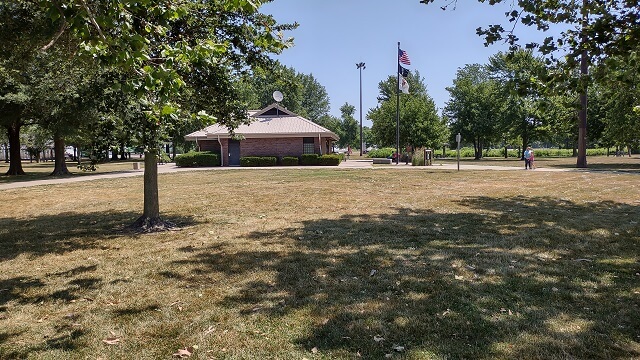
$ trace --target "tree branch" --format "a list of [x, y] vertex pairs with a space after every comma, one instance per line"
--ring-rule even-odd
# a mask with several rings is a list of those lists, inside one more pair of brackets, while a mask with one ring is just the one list
[[82, 5], [83, 7], [86, 11], [89, 17], [89, 19], [91, 23], [97, 30], [99, 34], [102, 39], [106, 39], [106, 38], [92, 13], [90, 9], [87, 5], [85, 0], [81, 0]]
[[68, 24], [67, 21], [66, 17], [63, 11], [58, 2], [54, 0], [53, 2], [62, 19], [62, 23], [60, 28], [58, 31], [51, 40], [50, 42], [41, 48], [42, 51], [46, 51], [53, 46], [66, 29]]

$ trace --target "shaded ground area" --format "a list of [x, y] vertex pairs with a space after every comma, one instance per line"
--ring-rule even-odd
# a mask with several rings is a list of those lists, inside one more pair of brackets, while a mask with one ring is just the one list
[[[179, 349], [196, 345], [193, 358], [302, 358], [315, 359], [386, 358], [428, 359], [561, 358], [619, 359], [640, 357], [640, 250], [640, 192], [635, 175], [588, 172], [514, 172], [445, 170], [431, 173], [400, 172], [395, 169], [350, 170], [320, 169], [307, 171], [289, 170], [206, 171], [162, 175], [160, 193], [166, 218], [183, 226], [181, 231], [147, 235], [133, 234], [122, 230], [140, 214], [129, 209], [141, 208], [139, 178], [0, 191], [0, 201], [16, 205], [14, 211], [0, 216], [0, 358], [134, 358], [147, 359], [168, 358]], [[118, 339], [117, 345], [104, 344], [103, 339]]]

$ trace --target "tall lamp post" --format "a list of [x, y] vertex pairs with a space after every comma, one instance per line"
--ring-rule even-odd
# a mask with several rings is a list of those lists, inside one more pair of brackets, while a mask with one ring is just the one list
[[356, 63], [357, 69], [359, 69], [360, 75], [360, 156], [364, 155], [363, 154], [364, 141], [363, 137], [362, 116], [362, 70], [367, 68], [366, 67], [364, 62]]

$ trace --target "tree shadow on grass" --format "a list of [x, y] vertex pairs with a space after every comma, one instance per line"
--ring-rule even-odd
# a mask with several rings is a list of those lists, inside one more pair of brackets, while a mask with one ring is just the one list
[[[80, 298], [89, 289], [96, 289], [101, 286], [102, 280], [95, 277], [72, 278], [76, 276], [81, 275], [95, 271], [97, 267], [91, 266], [80, 266], [68, 271], [46, 275], [52, 277], [59, 277], [68, 280], [64, 289], [57, 290], [43, 295], [40, 291], [47, 286], [44, 281], [38, 278], [18, 277], [0, 280], [0, 288], [7, 291], [0, 292], [0, 305], [16, 302], [20, 304], [39, 304], [75, 301]], [[73, 323], [78, 322], [82, 315], [74, 313], [65, 315], [54, 328], [55, 334], [52, 338], [46, 337], [44, 342], [30, 348], [11, 349], [10, 345], [5, 349], [1, 346], [15, 337], [21, 336], [22, 332], [8, 333], [0, 333], [0, 358], [28, 358], [30, 352], [45, 349], [58, 349], [68, 351], [72, 351], [82, 348], [83, 344], [77, 341], [86, 333], [82, 330], [74, 327]]]
[[[10, 260], [20, 255], [39, 256], [50, 254], [60, 254], [72, 251], [108, 246], [108, 240], [128, 234], [138, 235], [126, 228], [138, 217], [139, 213], [129, 212], [67, 212], [59, 214], [42, 216], [26, 219], [0, 218], [0, 261]], [[197, 222], [194, 218], [187, 216], [181, 217], [167, 217], [166, 220], [170, 221], [179, 227], [192, 225]]]
[[249, 275], [259, 270], [276, 273], [273, 281], [246, 279], [239, 292], [226, 296], [222, 305], [241, 310], [242, 316], [258, 316], [278, 320], [305, 310], [313, 320], [305, 331], [308, 335], [294, 339], [298, 346], [309, 350], [314, 347], [327, 356], [381, 358], [398, 350], [413, 357], [478, 358], [502, 357], [551, 358], [631, 358], [640, 356], [638, 302], [632, 291], [637, 284], [639, 228], [636, 221], [640, 214], [638, 206], [608, 202], [581, 204], [550, 198], [495, 198], [479, 196], [465, 199], [458, 203], [465, 211], [441, 213], [420, 209], [397, 208], [384, 215], [349, 215], [336, 219], [319, 219], [300, 222], [303, 226], [249, 234], [246, 239], [263, 243], [294, 244], [284, 251], [229, 250], [223, 245], [193, 252], [191, 259], [178, 261], [176, 265], [193, 264], [193, 281], [204, 274]]
[[[141, 235], [129, 233], [125, 228], [136, 218], [137, 214], [130, 212], [98, 212], [74, 213], [70, 212], [56, 215], [24, 219], [0, 218], [0, 261], [8, 261], [24, 255], [27, 262], [35, 257], [91, 249], [110, 249], [109, 241], [126, 235], [135, 237]], [[104, 284], [102, 277], [92, 276], [98, 269], [98, 265], [82, 265], [68, 270], [50, 273], [41, 272], [36, 276], [18, 276], [10, 278], [0, 277], [0, 316], [11, 303], [24, 305], [31, 304], [64, 304], [77, 301], [94, 301], [86, 295], [114, 283]], [[83, 348], [84, 332], [73, 327], [73, 322], [78, 322], [81, 314], [67, 314], [60, 326], [55, 329], [56, 335], [33, 347], [24, 347], [7, 354], [2, 348], [3, 343], [10, 342], [12, 337], [21, 335], [16, 333], [0, 333], [0, 358], [27, 358], [30, 352], [52, 349], [71, 351]], [[172, 217], [171, 221], [182, 226], [192, 225], [196, 221], [190, 217]], [[62, 284], [55, 289], [47, 284], [52, 277]]]

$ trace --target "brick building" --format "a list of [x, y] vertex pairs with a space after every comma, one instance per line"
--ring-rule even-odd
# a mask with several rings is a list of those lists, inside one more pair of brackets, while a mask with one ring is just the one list
[[199, 151], [212, 151], [221, 154], [222, 166], [233, 166], [240, 165], [240, 158], [248, 156], [296, 156], [315, 153], [320, 155], [331, 153], [333, 143], [339, 139], [335, 133], [274, 103], [262, 110], [249, 110], [250, 124], [239, 126], [235, 131], [236, 136], [232, 136], [226, 127], [215, 124], [185, 136], [186, 141], [196, 141]]

